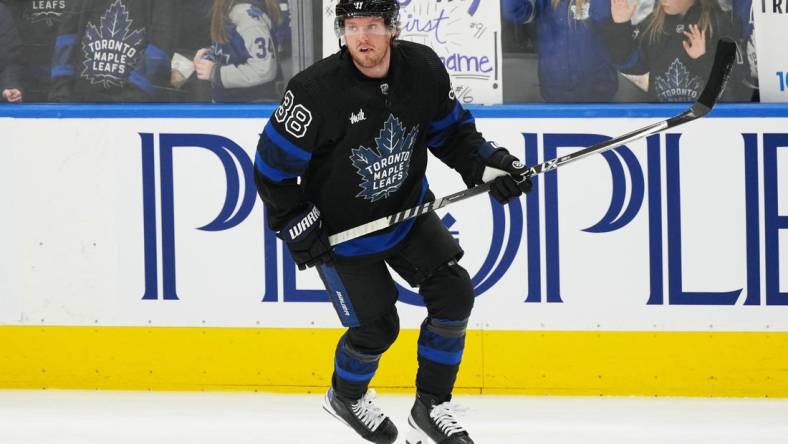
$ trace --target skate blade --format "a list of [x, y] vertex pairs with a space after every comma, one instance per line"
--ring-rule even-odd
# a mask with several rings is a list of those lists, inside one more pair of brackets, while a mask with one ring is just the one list
[[406, 444], [434, 444], [434, 442], [421, 432], [415, 429], [411, 429], [406, 439]]
[[411, 428], [406, 439], [406, 444], [436, 444], [433, 440], [429, 438], [427, 434], [420, 429], [415, 423], [409, 415], [408, 422]]
[[327, 396], [323, 400], [322, 408], [329, 414], [335, 418], [348, 427], [355, 431], [342, 417], [338, 415], [331, 405], [330, 401]]

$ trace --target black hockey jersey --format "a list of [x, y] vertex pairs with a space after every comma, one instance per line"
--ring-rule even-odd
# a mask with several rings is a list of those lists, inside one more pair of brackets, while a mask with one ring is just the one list
[[[482, 163], [477, 150], [485, 141], [476, 129], [474, 119], [455, 98], [447, 72], [437, 55], [427, 46], [399, 40], [391, 48], [391, 65], [386, 79], [370, 79], [357, 70], [346, 48], [308, 68], [291, 79], [282, 103], [271, 117], [260, 138], [255, 161], [255, 175], [260, 193], [266, 207], [269, 226], [277, 231], [311, 202], [318, 208], [329, 233], [336, 233], [417, 205], [434, 197], [430, 194], [425, 174], [428, 150], [461, 174], [467, 185], [472, 185]], [[396, 246], [407, 234], [414, 222], [410, 220], [390, 228], [338, 245], [335, 252], [341, 256], [358, 256], [384, 252]]]
[[[0, 93], [5, 89], [19, 89], [23, 91], [23, 101], [24, 99], [24, 91], [20, 83], [21, 65], [20, 55], [21, 43], [13, 18], [12, 12], [4, 4], [0, 3]], [[0, 103], [5, 101], [1, 96]]]
[[22, 41], [22, 51], [24, 63], [25, 85], [24, 98], [25, 102], [35, 102], [46, 101], [50, 87], [51, 65], [54, 43], [60, 24], [65, 18], [69, 6], [75, 0], [11, 0], [6, 2], [15, 9], [17, 25]]
[[146, 101], [163, 99], [162, 88], [169, 84], [171, 50], [175, 25], [174, 0], [74, 0], [56, 38], [52, 66], [53, 88], [49, 98], [56, 101]]

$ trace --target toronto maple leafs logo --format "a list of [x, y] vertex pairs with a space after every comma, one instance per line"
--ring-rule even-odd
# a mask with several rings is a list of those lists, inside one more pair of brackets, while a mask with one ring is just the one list
[[356, 195], [373, 202], [386, 198], [399, 189], [407, 177], [413, 148], [418, 132], [418, 127], [414, 127], [408, 134], [399, 119], [390, 114], [379, 134], [375, 139], [376, 149], [361, 146], [351, 150], [350, 159], [362, 180], [360, 184], [361, 191]]
[[84, 57], [82, 77], [90, 80], [91, 84], [99, 84], [105, 88], [122, 85], [136, 63], [142, 51], [142, 45], [145, 38], [145, 29], [130, 30], [134, 21], [129, 18], [129, 13], [121, 0], [116, 0], [107, 10], [100, 20], [99, 28], [92, 22], [88, 23], [82, 43]]
[[659, 100], [665, 102], [685, 102], [697, 100], [702, 84], [702, 80], [699, 76], [694, 76], [678, 58], [673, 61], [668, 70], [664, 73], [656, 76], [655, 81], [654, 91]]

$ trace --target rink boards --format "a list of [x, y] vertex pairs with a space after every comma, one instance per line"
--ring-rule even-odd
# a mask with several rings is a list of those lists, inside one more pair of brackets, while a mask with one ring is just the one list
[[[0, 183], [4, 189], [0, 288], [0, 387], [166, 389], [317, 390], [328, 384], [339, 323], [315, 272], [299, 273], [263, 220], [263, 211], [250, 178], [256, 140], [273, 106], [137, 106], [29, 106], [0, 108], [3, 147], [0, 151]], [[528, 198], [504, 208], [481, 196], [438, 212], [467, 252], [462, 262], [472, 276], [477, 296], [458, 386], [466, 391], [554, 394], [628, 394], [746, 396], [788, 396], [788, 197], [788, 107], [762, 105], [721, 107], [711, 116], [606, 154], [583, 160], [540, 177]], [[679, 113], [683, 106], [610, 106], [586, 107], [503, 106], [474, 108], [479, 130], [532, 165]], [[399, 310], [404, 332], [385, 358], [373, 385], [394, 390], [413, 386], [417, 329], [425, 312], [413, 290], [402, 285]], [[428, 170], [430, 187], [440, 197], [463, 187], [458, 176], [432, 157]]]

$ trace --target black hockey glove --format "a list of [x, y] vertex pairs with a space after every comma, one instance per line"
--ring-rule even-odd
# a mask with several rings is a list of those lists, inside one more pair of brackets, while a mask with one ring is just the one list
[[530, 179], [521, 176], [527, 169], [517, 158], [509, 153], [505, 148], [499, 147], [493, 143], [487, 142], [479, 148], [479, 155], [483, 162], [483, 167], [477, 169], [476, 183], [481, 184], [491, 182], [490, 193], [500, 204], [505, 204], [525, 193], [529, 192], [532, 186]]
[[295, 217], [278, 233], [279, 237], [285, 241], [292, 257], [300, 270], [304, 270], [309, 267], [331, 263], [335, 256], [329, 242], [328, 235], [323, 228], [320, 212], [314, 205], [310, 204], [306, 210]]

